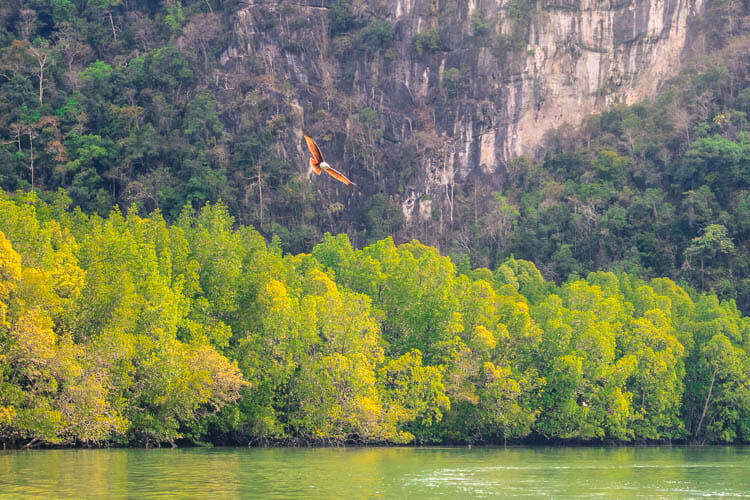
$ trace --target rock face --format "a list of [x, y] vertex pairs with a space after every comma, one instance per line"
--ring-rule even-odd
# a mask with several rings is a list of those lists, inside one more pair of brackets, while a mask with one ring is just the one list
[[[533, 155], [542, 145], [545, 134], [564, 123], [578, 125], [584, 116], [620, 102], [631, 103], [651, 96], [665, 80], [675, 75], [691, 38], [691, 21], [702, 12], [703, 0], [409, 0], [354, 1], [304, 0], [295, 4], [285, 1], [239, 3], [231, 18], [232, 33], [230, 47], [222, 54], [223, 71], [240, 74], [254, 71], [262, 76], [253, 80], [253, 90], [271, 97], [284, 109], [290, 125], [283, 143], [284, 154], [305, 169], [308, 157], [301, 140], [302, 127], [319, 137], [327, 157], [345, 164], [343, 170], [366, 188], [362, 198], [380, 190], [401, 204], [406, 219], [413, 225], [453, 219], [455, 185], [501, 186], [511, 157], [521, 154]], [[333, 24], [340, 12], [345, 22]]]

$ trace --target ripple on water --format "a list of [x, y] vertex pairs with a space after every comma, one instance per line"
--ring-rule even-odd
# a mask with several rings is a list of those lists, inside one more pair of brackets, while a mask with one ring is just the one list
[[643, 496], [665, 498], [750, 497], [750, 454], [746, 448], [712, 448], [700, 449], [673, 447], [669, 448], [525, 448], [494, 449], [422, 448], [305, 449], [121, 450], [42, 450], [29, 453], [0, 453], [0, 497], [63, 498], [95, 498], [104, 497], [157, 498], [172, 496], [195, 498], [221, 497], [306, 498], [347, 498], [380, 497], [388, 498], [533, 496], [615, 498]]

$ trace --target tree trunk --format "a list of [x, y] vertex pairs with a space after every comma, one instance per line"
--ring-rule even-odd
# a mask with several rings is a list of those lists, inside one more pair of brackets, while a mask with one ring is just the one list
[[40, 104], [42, 104], [43, 100], [43, 90], [44, 68], [44, 64], [46, 61], [46, 56], [44, 56], [44, 59], [40, 61], [40, 66], [39, 87], [39, 96]]
[[33, 142], [33, 133], [30, 129], [28, 135], [29, 136], [30, 144], [30, 160], [31, 180], [31, 189], [34, 190], [34, 165]]
[[111, 12], [107, 12], [110, 21], [111, 27], [113, 33], [113, 37], [115, 41], [117, 40], [116, 36], [116, 32], [115, 27], [113, 22], [113, 18]]
[[263, 228], [262, 227], [263, 219], [263, 201], [262, 186], [261, 165], [262, 164], [258, 163], [258, 176], [259, 198], [259, 210], [260, 220], [259, 227]]
[[478, 216], [477, 195], [477, 187], [476, 180], [475, 180], [473, 188], [474, 206], [474, 224], [477, 224], [478, 220]]
[[701, 417], [695, 432], [695, 438], [699, 437], [698, 436], [707, 412], [707, 408], [708, 408], [712, 392], [712, 389], [716, 379], [717, 373], [717, 369], [715, 369], [712, 378], [707, 397], [704, 406]]

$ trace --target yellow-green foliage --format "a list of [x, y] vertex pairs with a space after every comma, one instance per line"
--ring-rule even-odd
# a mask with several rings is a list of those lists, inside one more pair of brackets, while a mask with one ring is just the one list
[[740, 443], [750, 439], [750, 320], [742, 316], [734, 303], [684, 289], [664, 277], [647, 283], [632, 275], [598, 272], [557, 286], [544, 280], [532, 262], [509, 259], [496, 268], [458, 271], [450, 259], [415, 241], [398, 246], [389, 238], [355, 250], [345, 235], [326, 235], [310, 254], [286, 255], [251, 228], [237, 227], [224, 205], [206, 205], [197, 215], [186, 209], [172, 227], [156, 212], [147, 217], [115, 210], [106, 218], [70, 211], [63, 192], [47, 204], [32, 194], [0, 195], [0, 439], [7, 445], [128, 443], [151, 446], [181, 441], [316, 443], [502, 442], [530, 437], [555, 439], [633, 441], [687, 440]]

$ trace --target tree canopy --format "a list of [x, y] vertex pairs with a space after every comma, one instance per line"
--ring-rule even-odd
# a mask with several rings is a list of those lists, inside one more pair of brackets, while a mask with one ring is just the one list
[[187, 206], [172, 225], [157, 211], [142, 216], [134, 205], [125, 215], [117, 209], [102, 217], [71, 208], [71, 199], [62, 191], [40, 198], [35, 192], [0, 195], [0, 440], [8, 446], [131, 444], [149, 446], [180, 443], [399, 443], [543, 441], [696, 442], [750, 442], [750, 319], [742, 315], [733, 301], [680, 286], [666, 277], [648, 281], [630, 273], [597, 272], [556, 285], [543, 279], [532, 262], [511, 258], [493, 270], [464, 268], [418, 240], [396, 246], [390, 237], [356, 250], [345, 234], [328, 235], [308, 254], [283, 254], [277, 240], [269, 244], [252, 226], [237, 226], [223, 204], [207, 204], [197, 213]]

